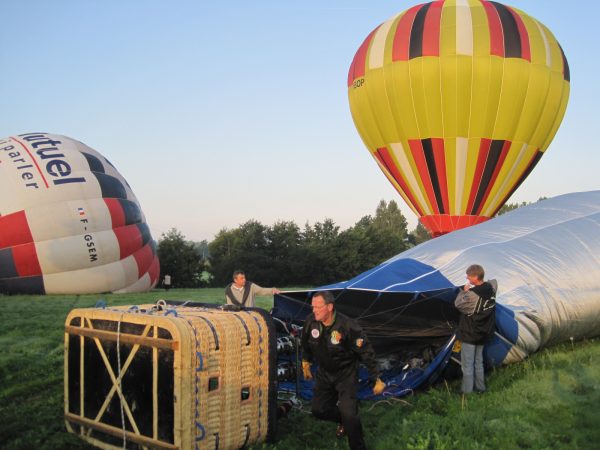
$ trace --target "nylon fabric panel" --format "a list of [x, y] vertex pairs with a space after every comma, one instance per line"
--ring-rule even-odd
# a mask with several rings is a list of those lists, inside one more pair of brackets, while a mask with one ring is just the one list
[[496, 2], [490, 2], [495, 8], [501, 23], [501, 27], [503, 40], [504, 54], [505, 58], [522, 58], [522, 52], [521, 37], [517, 23], [510, 10], [505, 6]]
[[550, 75], [550, 86], [546, 98], [543, 109], [533, 136], [529, 144], [544, 150], [548, 147], [544, 146], [550, 135], [553, 138], [557, 128], [553, 129], [557, 117], [563, 117], [566, 107], [564, 102], [565, 108], [561, 111], [563, 93], [563, 89], [566, 83], [563, 79], [561, 74], [553, 71]]
[[[570, 92], [570, 84], [564, 80], [561, 85], [562, 90], [562, 94], [557, 102], [551, 103], [554, 105], [558, 104], [559, 105], [555, 115], [547, 137], [540, 148], [546, 150], [557, 132], [566, 111], [568, 99]], [[559, 84], [557, 77], [553, 74], [551, 81], [556, 86]], [[553, 116], [548, 113], [549, 118]], [[550, 98], [554, 101], [554, 97]], [[556, 87], [557, 90], [560, 88]]]
[[102, 199], [92, 199], [88, 200], [75, 200], [43, 205], [28, 209], [26, 213], [34, 241], [39, 242], [54, 239], [63, 238], [69, 236], [108, 230], [112, 228], [109, 213]]
[[507, 195], [517, 181], [522, 171], [518, 172], [519, 163], [522, 162], [526, 152], [527, 145], [523, 143], [515, 142], [510, 143], [503, 163], [497, 176], [497, 180], [490, 191], [488, 198], [482, 210], [481, 214], [487, 216], [492, 216], [494, 211], [501, 207], [501, 202]]
[[4, 216], [0, 216], [0, 249], [29, 242], [32, 242], [33, 238], [28, 223], [27, 218], [24, 211], [20, 211]]
[[393, 18], [385, 22], [378, 27], [372, 38], [372, 41], [369, 49], [368, 62], [367, 68], [372, 71], [372, 70], [383, 67], [385, 61], [391, 61], [391, 48], [392, 40], [388, 38], [390, 31], [395, 24], [400, 15], [398, 15]]
[[[46, 290], [46, 294], [67, 294], [88, 293], [111, 292], [118, 290], [125, 286], [133, 284], [138, 278], [138, 271], [137, 264], [133, 256], [128, 256], [130, 257], [97, 267], [48, 274], [44, 275], [44, 282]], [[71, 282], [74, 278], [79, 282], [75, 285]]]
[[390, 145], [395, 161], [397, 161], [398, 167], [401, 171], [407, 182], [411, 192], [416, 200], [416, 208], [423, 213], [432, 213], [424, 196], [423, 186], [419, 179], [414, 174], [418, 174], [414, 160], [410, 151], [410, 146], [399, 143], [393, 143]]
[[[424, 81], [427, 71], [424, 67], [424, 62], [425, 58], [418, 58], [409, 61], [408, 64], [410, 76], [410, 97], [412, 100], [413, 114], [415, 115], [417, 130], [416, 138], [423, 139], [432, 136], [432, 132], [428, 118], [429, 110], [427, 100], [427, 96]], [[408, 136], [409, 140], [414, 136]], [[437, 86], [440, 85], [438, 80]]]
[[479, 190], [473, 208], [473, 215], [481, 215], [481, 211], [483, 204], [487, 199], [491, 188], [496, 180], [498, 172], [502, 166], [507, 153], [510, 142], [498, 140], [495, 140], [491, 142], [489, 154], [485, 164], [485, 168], [482, 177], [481, 186]]
[[409, 143], [411, 153], [417, 167], [418, 180], [425, 198], [427, 205], [433, 214], [439, 214], [439, 209], [436, 200], [432, 182], [426, 160], [422, 140], [410, 140]]
[[425, 18], [424, 25], [424, 30], [422, 40], [422, 56], [439, 56], [440, 54], [441, 16], [444, 0], [430, 3], [428, 8], [428, 12]]
[[79, 269], [99, 267], [120, 260], [120, 254], [118, 241], [113, 230], [95, 232], [38, 242], [36, 244], [38, 256], [43, 273], [48, 274], [66, 271], [73, 271]]
[[548, 91], [550, 87], [550, 74], [545, 66], [537, 64], [532, 64], [529, 69], [529, 79], [526, 94], [521, 111], [520, 119], [514, 132], [514, 140], [517, 141], [530, 143], [541, 147], [542, 142], [535, 142], [533, 138], [539, 119], [543, 112]]
[[469, 135], [475, 137], [489, 137], [493, 136], [498, 111], [497, 106], [499, 104], [502, 82], [502, 75], [503, 59], [491, 56], [473, 58], [473, 82], [472, 87]]
[[384, 69], [379, 69], [370, 71], [364, 85], [361, 89], [365, 90], [366, 97], [369, 102], [369, 107], [376, 119], [374, 123], [377, 128], [377, 132], [373, 134], [380, 136], [381, 140], [375, 143], [374, 149], [381, 147], [384, 143], [395, 142], [402, 135], [401, 124], [394, 120], [394, 117], [385, 88]]
[[8, 278], [4, 279], [0, 277], [0, 292], [10, 292], [8, 293], [16, 292], [27, 295], [42, 295], [46, 294], [44, 285], [43, 276], [28, 276], [30, 277]]
[[104, 166], [99, 158], [94, 155], [90, 154], [92, 153], [81, 152], [82, 154], [86, 159], [88, 163], [90, 170], [90, 171], [94, 172], [105, 173], [105, 171]]
[[410, 34], [409, 57], [411, 59], [423, 56], [423, 40], [425, 24], [425, 19], [432, 2], [425, 4], [417, 11], [414, 19]]
[[[442, 83], [441, 76], [442, 70], [440, 58], [426, 57], [420, 58], [422, 72], [419, 77], [421, 83], [416, 85], [416, 79], [414, 86], [418, 86], [422, 93], [424, 100], [423, 106], [424, 108], [422, 119], [424, 126], [419, 125], [422, 138], [441, 138], [447, 135], [444, 122], [442, 95]], [[413, 92], [417, 91], [413, 87]]]
[[[493, 139], [511, 140], [520, 124], [522, 120], [522, 112], [525, 105], [526, 96], [529, 83], [530, 71], [531, 66], [526, 60], [512, 58], [503, 60], [503, 72], [501, 90], [503, 94], [499, 96], [499, 102], [497, 108], [497, 119], [495, 123], [493, 135], [488, 135]], [[528, 124], [531, 129], [533, 124]]]
[[[397, 190], [409, 205], [412, 207], [416, 214], [420, 215], [424, 214], [420, 206], [423, 202], [416, 201], [413, 193], [415, 189], [411, 189], [400, 169], [402, 167], [402, 163], [397, 164], [392, 155], [386, 147], [379, 148], [375, 154], [375, 155], [385, 173]], [[403, 156], [403, 149], [400, 149], [401, 154], [397, 156]], [[413, 181], [413, 185], [417, 184]]]
[[17, 269], [13, 257], [12, 248], [9, 247], [7, 248], [0, 249], [0, 280], [4, 278], [13, 278], [18, 276]]
[[19, 277], [24, 277], [41, 275], [42, 273], [40, 266], [39, 259], [34, 243], [27, 243], [12, 247], [12, 254], [17, 273]]
[[393, 41], [392, 54], [392, 61], [407, 61], [410, 56], [410, 38], [414, 20], [417, 13], [423, 5], [416, 5], [406, 11], [405, 13], [400, 19], [396, 28]]
[[481, 2], [477, 1], [474, 5], [472, 1], [469, 3], [473, 6], [470, 8], [473, 31], [473, 57], [488, 57], [492, 55], [491, 46], [492, 35], [489, 27], [488, 16], [486, 10]]
[[[386, 79], [386, 89], [395, 120], [401, 123], [403, 136], [401, 140], [416, 139], [420, 138], [418, 122], [418, 115], [415, 109], [413, 102], [412, 86], [411, 85], [412, 79], [409, 62], [397, 62], [387, 67], [385, 72], [389, 74]], [[402, 121], [397, 119], [402, 117]]]
[[137, 265], [138, 269], [138, 277], [140, 277], [147, 272], [151, 265], [154, 259], [154, 253], [151, 245], [148, 244], [136, 251], [133, 255]]

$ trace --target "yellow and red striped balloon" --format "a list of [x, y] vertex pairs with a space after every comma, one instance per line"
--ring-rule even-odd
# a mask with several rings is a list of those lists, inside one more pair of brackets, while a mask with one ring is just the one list
[[44, 133], [28, 133], [0, 140], [0, 293], [53, 294], [72, 294], [114, 292], [136, 292], [148, 290], [156, 284], [160, 269], [154, 243], [138, 202], [126, 181], [105, 157], [76, 140], [63, 136]]
[[482, 222], [494, 216], [536, 165], [554, 137], [566, 110], [570, 87], [569, 67], [564, 52], [549, 29], [530, 16], [514, 8], [486, 0], [441, 0], [414, 6], [383, 23], [369, 34], [356, 53], [348, 74], [348, 93], [351, 112], [359, 134], [386, 176], [433, 236]]

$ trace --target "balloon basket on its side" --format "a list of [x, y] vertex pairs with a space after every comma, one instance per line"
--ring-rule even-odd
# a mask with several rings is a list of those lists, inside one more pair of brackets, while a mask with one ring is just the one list
[[124, 306], [108, 309], [76, 309], [69, 314], [65, 322], [64, 415], [68, 431], [76, 434], [89, 443], [104, 449], [138, 448], [189, 449], [239, 448], [274, 438], [277, 412], [276, 347], [275, 330], [270, 316], [262, 310], [225, 311], [215, 306], [165, 305]]

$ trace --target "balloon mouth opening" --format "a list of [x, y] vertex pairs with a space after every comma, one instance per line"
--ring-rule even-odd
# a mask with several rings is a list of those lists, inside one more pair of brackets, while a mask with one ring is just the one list
[[489, 220], [490, 218], [485, 216], [437, 214], [438, 215], [429, 215], [420, 217], [419, 220], [424, 227], [425, 227], [432, 237], [438, 237], [456, 230], [466, 228]]

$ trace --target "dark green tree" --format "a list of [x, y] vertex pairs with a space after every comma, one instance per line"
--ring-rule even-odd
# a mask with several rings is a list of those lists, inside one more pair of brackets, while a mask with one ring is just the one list
[[251, 220], [232, 230], [222, 229], [209, 245], [211, 272], [214, 277], [212, 283], [216, 286], [222, 286], [230, 282], [234, 270], [244, 270], [248, 279], [263, 285], [269, 285], [272, 281], [272, 275], [270, 271], [270, 259], [268, 254], [267, 227], [255, 220]]
[[302, 237], [298, 225], [290, 221], [278, 221], [271, 227], [266, 230], [267, 244], [267, 252], [270, 262], [272, 276], [270, 284], [280, 286], [289, 286], [297, 283], [300, 277], [301, 261], [304, 256], [301, 249]]
[[421, 243], [431, 239], [431, 236], [425, 227], [419, 222], [418, 223], [414, 230], [411, 231], [408, 237], [408, 241], [410, 246], [415, 246], [421, 244]]
[[172, 287], [181, 288], [186, 288], [199, 287], [201, 274], [204, 268], [202, 259], [199, 256], [194, 243], [186, 240], [183, 234], [174, 227], [166, 233], [163, 233], [158, 241], [157, 252], [160, 261], [161, 271], [161, 282], [165, 274], [170, 274], [172, 281]]

